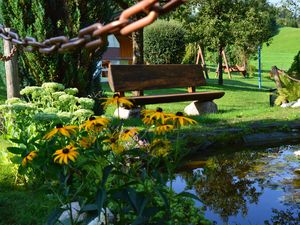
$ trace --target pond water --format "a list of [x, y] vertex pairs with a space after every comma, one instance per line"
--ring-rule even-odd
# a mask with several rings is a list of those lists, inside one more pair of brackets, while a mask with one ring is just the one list
[[283, 147], [270, 148], [262, 150], [253, 150], [249, 149], [235, 152], [229, 151], [214, 152], [213, 155], [207, 155], [197, 156], [197, 161], [191, 162], [190, 167], [200, 167], [181, 173], [173, 182], [173, 186], [176, 192], [180, 192], [186, 190], [198, 196], [201, 201], [196, 203], [199, 206], [204, 206], [206, 218], [215, 222], [215, 224], [268, 224], [300, 224], [300, 175], [295, 170], [300, 169], [300, 156], [296, 156], [295, 152], [300, 150], [300, 146], [281, 146]]

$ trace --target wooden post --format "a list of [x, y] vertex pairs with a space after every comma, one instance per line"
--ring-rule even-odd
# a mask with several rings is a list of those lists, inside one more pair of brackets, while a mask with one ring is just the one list
[[224, 60], [226, 68], [228, 72], [228, 75], [229, 79], [233, 79], [232, 78], [229, 67], [226, 55], [224, 50], [223, 49], [222, 53]]
[[201, 64], [203, 68], [206, 79], [209, 79], [208, 73], [205, 60], [204, 55], [202, 49], [200, 45], [198, 45], [198, 52], [196, 62], [196, 64], [200, 64], [199, 63], [201, 57]]
[[[15, 54], [11, 60], [5, 62], [6, 79], [7, 97], [7, 98], [20, 97], [20, 82], [18, 73], [17, 54]], [[4, 46], [4, 55], [8, 56], [11, 53], [13, 46], [11, 42], [6, 40], [3, 40]], [[5, 28], [6, 32], [10, 31], [10, 28]]]

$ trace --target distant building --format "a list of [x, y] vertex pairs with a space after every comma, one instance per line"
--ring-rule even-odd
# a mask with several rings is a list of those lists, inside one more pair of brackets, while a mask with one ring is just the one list
[[109, 44], [107, 49], [102, 56], [102, 61], [101, 65], [102, 69], [102, 77], [107, 77], [107, 73], [109, 65], [112, 64], [117, 65], [132, 64], [133, 51], [132, 48], [132, 41], [131, 37], [127, 36], [117, 35], [118, 36], [112, 35], [108, 35], [108, 40]]
[[118, 36], [112, 35], [108, 35], [108, 40], [109, 44], [106, 52], [102, 55], [102, 59], [104, 62], [107, 61], [112, 64], [131, 64], [132, 62], [133, 53], [132, 48], [132, 39], [128, 36], [116, 35]]

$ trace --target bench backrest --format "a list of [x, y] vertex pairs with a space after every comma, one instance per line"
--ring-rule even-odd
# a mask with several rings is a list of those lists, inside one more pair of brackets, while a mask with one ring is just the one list
[[194, 87], [204, 85], [206, 84], [201, 65], [193, 65], [167, 64], [165, 65], [110, 65], [108, 76], [109, 84], [112, 91], [116, 92], [149, 90], [169, 88], [184, 87]]

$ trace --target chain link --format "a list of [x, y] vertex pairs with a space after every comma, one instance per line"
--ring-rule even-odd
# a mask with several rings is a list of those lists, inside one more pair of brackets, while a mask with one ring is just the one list
[[[24, 39], [20, 38], [17, 32], [10, 31], [6, 32], [4, 26], [0, 24], [0, 38], [10, 41], [17, 46], [22, 46], [27, 51], [39, 51], [40, 53], [49, 54], [55, 52], [65, 52], [84, 47], [90, 50], [96, 49], [106, 44], [107, 42], [107, 36], [110, 34], [116, 34], [127, 35], [152, 23], [161, 15], [166, 13], [186, 2], [188, 0], [171, 0], [163, 5], [160, 4], [158, 0], [143, 0], [122, 12], [118, 20], [109, 23], [105, 25], [98, 23], [96, 23], [80, 30], [78, 36], [70, 39], [66, 36], [59, 36], [50, 38], [40, 42], [32, 37], [25, 37]], [[135, 16], [142, 13], [146, 14], [146, 16], [138, 20], [134, 20]], [[3, 55], [0, 60], [5, 57]]]
[[11, 60], [13, 58], [17, 51], [17, 47], [16, 46], [12, 46], [14, 47], [12, 48], [9, 55], [7, 56], [2, 55], [4, 54], [0, 54], [0, 60], [4, 62]]

